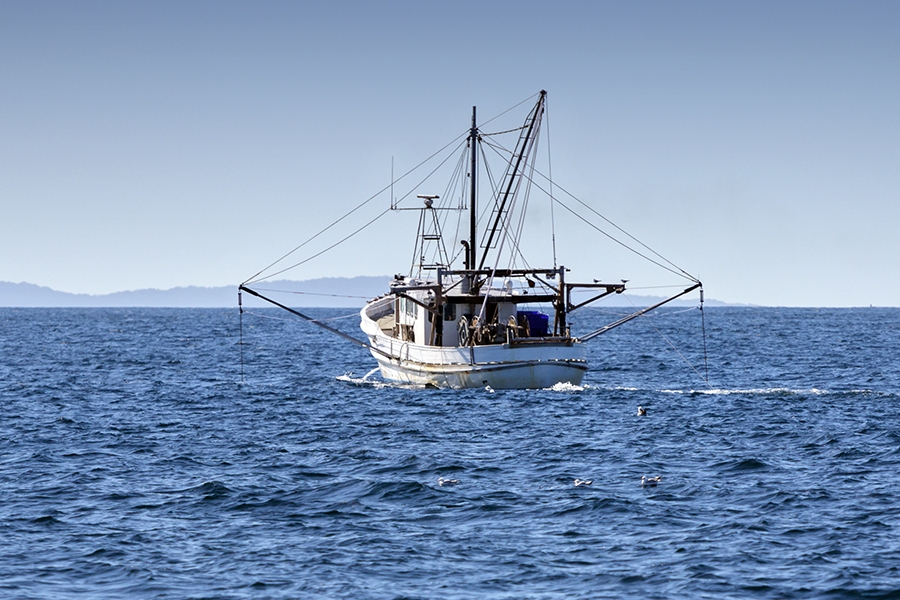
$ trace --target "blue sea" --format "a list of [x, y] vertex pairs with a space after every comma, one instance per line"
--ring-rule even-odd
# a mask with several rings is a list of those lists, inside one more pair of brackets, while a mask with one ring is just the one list
[[[375, 362], [365, 351], [284, 312], [262, 309], [243, 316], [243, 346], [236, 309], [0, 309], [0, 597], [14, 599], [109, 598], [900, 598], [900, 309], [713, 308], [655, 312], [589, 342], [590, 369], [581, 387], [520, 391], [422, 389], [385, 384], [372, 370]], [[348, 309], [310, 309], [310, 313], [356, 335], [359, 320]], [[583, 332], [616, 318], [616, 309], [582, 311], [573, 328]], [[661, 478], [657, 485], [641, 485], [642, 476]]]

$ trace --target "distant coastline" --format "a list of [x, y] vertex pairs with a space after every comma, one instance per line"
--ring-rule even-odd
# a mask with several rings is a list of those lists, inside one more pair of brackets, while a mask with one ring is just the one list
[[[160, 307], [183, 308], [216, 308], [237, 307], [237, 285], [210, 287], [191, 286], [166, 289], [143, 289], [94, 295], [70, 293], [28, 283], [0, 282], [0, 307]], [[260, 283], [258, 290], [279, 290], [271, 292], [271, 297], [289, 306], [302, 307], [362, 307], [366, 300], [385, 292], [391, 278], [387, 276], [363, 276], [351, 278], [324, 278], [301, 281], [282, 280]], [[260, 307], [270, 305], [245, 293], [243, 297], [243, 305]]]
[[[95, 295], [71, 293], [29, 283], [0, 282], [0, 307], [28, 308], [33, 307], [151, 307], [192, 308], [229, 308], [237, 306], [237, 285], [212, 287], [189, 286], [166, 289], [143, 289]], [[387, 292], [391, 276], [360, 276], [349, 278], [323, 278], [299, 281], [283, 280], [260, 283], [258, 290], [287, 305], [297, 307], [362, 307], [366, 300]], [[664, 297], [630, 295], [607, 298], [599, 305], [608, 306], [646, 306], [661, 301]], [[244, 293], [243, 304], [250, 307], [271, 306]], [[690, 306], [698, 304], [696, 299], [674, 301], [671, 305]], [[714, 300], [706, 300], [706, 306], [747, 306], [729, 304]]]

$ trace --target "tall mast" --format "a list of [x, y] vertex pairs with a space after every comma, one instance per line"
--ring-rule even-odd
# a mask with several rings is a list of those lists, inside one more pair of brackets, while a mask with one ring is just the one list
[[476, 269], [477, 246], [476, 233], [476, 182], [477, 160], [477, 150], [476, 146], [477, 138], [476, 115], [476, 107], [473, 106], [472, 117], [472, 125], [469, 138], [470, 138], [471, 163], [470, 172], [470, 218], [469, 269]]
[[514, 197], [517, 192], [520, 179], [523, 174], [530, 155], [535, 143], [543, 112], [543, 106], [546, 96], [546, 91], [542, 90], [535, 106], [527, 118], [507, 170], [505, 190], [496, 210], [496, 218], [486, 238], [485, 251], [481, 258], [482, 264], [477, 267], [482, 269], [495, 236], [504, 226], [504, 215], [511, 197]]

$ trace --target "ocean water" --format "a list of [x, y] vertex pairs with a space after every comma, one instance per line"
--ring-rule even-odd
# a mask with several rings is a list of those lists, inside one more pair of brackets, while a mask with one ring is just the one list
[[[0, 598], [900, 598], [900, 309], [706, 308], [706, 356], [699, 311], [676, 309], [630, 323], [589, 343], [590, 370], [582, 387], [531, 391], [437, 390], [386, 385], [370, 374], [375, 362], [366, 352], [283, 312], [264, 310], [243, 317], [243, 346], [239, 345], [238, 312], [218, 309], [0, 309]], [[309, 311], [354, 334], [359, 321], [340, 308]], [[581, 330], [615, 319], [614, 311], [585, 311], [574, 324]], [[641, 485], [641, 476], [660, 476], [657, 486]], [[592, 485], [574, 486], [574, 478], [592, 480]]]

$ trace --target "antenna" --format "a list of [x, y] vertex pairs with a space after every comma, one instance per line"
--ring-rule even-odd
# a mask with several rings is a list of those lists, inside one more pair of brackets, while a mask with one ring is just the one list
[[426, 208], [432, 208], [434, 200], [440, 197], [437, 195], [425, 195], [421, 194], [416, 196], [423, 200]]

